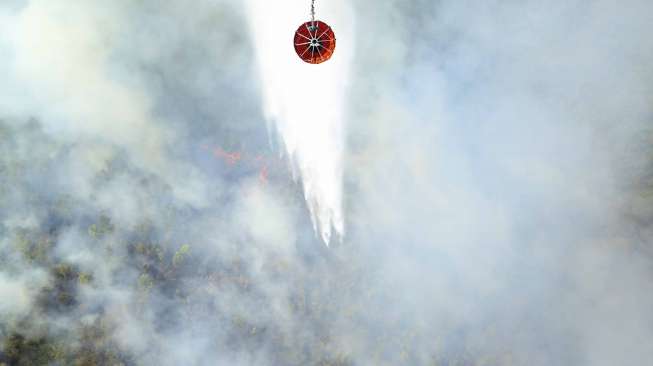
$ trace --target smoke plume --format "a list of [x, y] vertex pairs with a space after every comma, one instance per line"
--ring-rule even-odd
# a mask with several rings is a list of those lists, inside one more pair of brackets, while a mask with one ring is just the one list
[[457, 1], [451, 0], [317, 1], [317, 17], [332, 25], [339, 42], [332, 60], [318, 66], [301, 64], [292, 47], [292, 32], [309, 17], [309, 1], [199, 0], [191, 2], [148, 0], [2, 0], [0, 8], [0, 365], [215, 365], [298, 366], [473, 365], [586, 366], [647, 365], [653, 357], [653, 49], [653, 3], [647, 0]]

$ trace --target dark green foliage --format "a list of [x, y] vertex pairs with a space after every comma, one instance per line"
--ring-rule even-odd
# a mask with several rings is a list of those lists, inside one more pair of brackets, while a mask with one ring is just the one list
[[129, 358], [124, 355], [116, 346], [110, 336], [110, 330], [108, 325], [99, 322], [90, 326], [82, 326], [79, 330], [81, 345], [74, 355], [74, 365], [79, 366], [91, 366], [106, 365], [119, 366], [129, 364]]
[[80, 273], [76, 269], [69, 265], [65, 264], [59, 264], [50, 268], [50, 277], [52, 281], [49, 285], [42, 289], [37, 301], [41, 308], [45, 311], [65, 312], [73, 309], [78, 303], [76, 299], [78, 282]]
[[71, 365], [80, 366], [102, 366], [106, 365], [117, 366], [133, 364], [127, 356], [115, 346], [114, 342], [110, 339], [111, 330], [107, 323], [97, 322], [91, 325], [75, 324], [68, 334], [60, 334], [56, 336], [35, 336], [30, 338], [18, 333], [14, 333], [5, 339], [0, 355], [4, 354], [4, 361], [1, 357], [0, 365], [4, 362], [9, 366]]
[[91, 225], [88, 230], [90, 236], [97, 239], [101, 238], [113, 232], [114, 231], [114, 227], [110, 219], [106, 216], [102, 215], [97, 223]]
[[49, 259], [48, 255], [53, 245], [53, 240], [49, 236], [40, 234], [32, 234], [24, 231], [19, 234], [15, 240], [15, 247], [23, 256], [28, 262], [34, 262], [38, 264], [47, 264]]
[[190, 246], [186, 244], [185, 244], [180, 247], [180, 249], [174, 254], [172, 262], [174, 267], [179, 267], [185, 259], [187, 255], [190, 250]]
[[40, 337], [32, 339], [28, 339], [20, 334], [13, 334], [7, 338], [3, 346], [3, 351], [6, 356], [8, 365], [23, 366], [32, 366], [47, 365], [52, 362], [57, 361], [60, 356], [59, 349], [46, 338]]

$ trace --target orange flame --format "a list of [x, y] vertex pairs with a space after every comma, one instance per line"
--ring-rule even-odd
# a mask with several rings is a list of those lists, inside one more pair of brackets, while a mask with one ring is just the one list
[[242, 163], [248, 166], [256, 168], [259, 172], [258, 177], [260, 184], [267, 184], [269, 180], [270, 166], [278, 167], [281, 163], [280, 159], [271, 159], [264, 155], [260, 154], [252, 158], [247, 157], [246, 155], [238, 151], [230, 152], [225, 150], [220, 147], [215, 147], [211, 148], [203, 144], [202, 148], [206, 150], [210, 150], [215, 158], [220, 160], [230, 166], [234, 166], [237, 164]]
[[216, 158], [220, 158], [224, 160], [227, 164], [232, 165], [234, 165], [241, 160], [241, 153], [239, 152], [235, 152], [229, 153], [218, 147], [213, 149], [213, 153]]

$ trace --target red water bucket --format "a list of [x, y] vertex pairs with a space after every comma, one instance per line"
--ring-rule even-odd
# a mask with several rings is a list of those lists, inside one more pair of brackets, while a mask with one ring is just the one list
[[330, 59], [335, 49], [336, 43], [335, 35], [330, 26], [323, 22], [315, 20], [307, 22], [301, 25], [297, 30], [294, 37], [294, 47], [299, 57], [305, 62], [313, 64], [319, 64]]

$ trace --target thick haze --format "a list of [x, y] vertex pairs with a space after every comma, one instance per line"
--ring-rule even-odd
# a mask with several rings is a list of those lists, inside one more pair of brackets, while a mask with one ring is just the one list
[[[167, 365], [646, 365], [653, 359], [653, 203], [650, 186], [653, 102], [653, 2], [647, 1], [352, 1], [351, 22], [338, 36], [338, 45], [351, 44], [348, 78], [341, 81], [344, 144], [342, 197], [346, 231], [344, 241], [325, 248], [314, 234], [304, 192], [295, 182], [266, 127], [270, 96], [255, 50], [264, 36], [252, 31], [252, 1], [162, 1], [3, 0], [0, 11], [0, 347], [17, 328], [28, 337], [51, 336], [74, 347], [84, 340], [76, 328], [99, 323], [111, 330], [110, 344], [128, 356], [124, 364]], [[86, 274], [66, 290], [75, 296], [63, 308], [46, 295], [62, 289], [51, 269], [63, 262]], [[298, 19], [279, 18], [291, 44], [294, 28], [305, 20], [310, 1], [282, 1]], [[285, 73], [289, 85], [298, 85], [299, 74]], [[0, 349], [0, 364], [9, 357]]]

